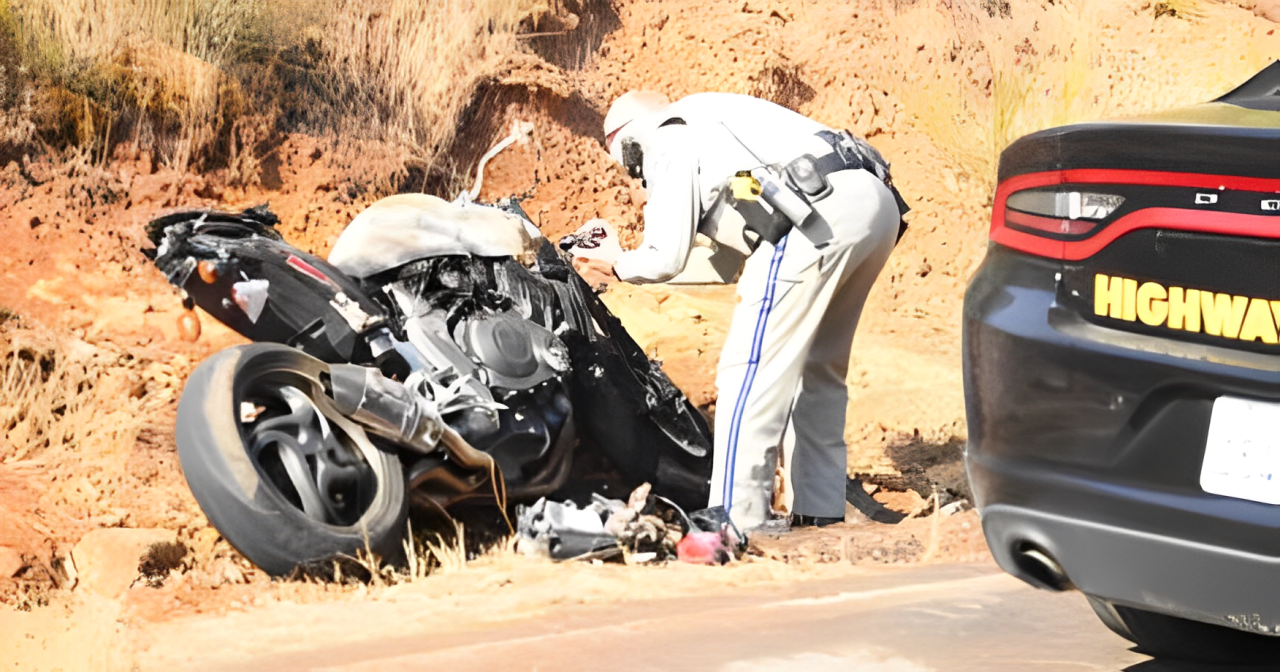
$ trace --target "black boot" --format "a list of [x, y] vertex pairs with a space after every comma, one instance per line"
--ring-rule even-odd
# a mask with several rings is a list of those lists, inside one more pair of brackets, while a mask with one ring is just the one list
[[811, 516], [796, 514], [792, 514], [790, 518], [790, 523], [792, 527], [823, 527], [837, 523], [844, 522], [844, 518]]

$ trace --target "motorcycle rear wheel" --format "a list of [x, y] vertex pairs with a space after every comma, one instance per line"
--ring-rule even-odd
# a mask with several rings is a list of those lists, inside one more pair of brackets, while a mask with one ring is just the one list
[[356, 556], [365, 549], [393, 563], [402, 559], [408, 504], [403, 468], [398, 456], [379, 449], [359, 425], [341, 415], [324, 389], [328, 365], [295, 349], [278, 344], [259, 343], [225, 349], [202, 363], [189, 377], [177, 411], [177, 446], [184, 475], [199, 505], [214, 526], [246, 558], [273, 576], [289, 575], [299, 569], [324, 571], [331, 559]]

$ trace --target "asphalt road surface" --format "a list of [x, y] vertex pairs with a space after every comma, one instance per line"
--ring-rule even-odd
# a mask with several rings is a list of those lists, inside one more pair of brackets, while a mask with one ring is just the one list
[[318, 670], [333, 672], [369, 672], [489, 670], [694, 670], [710, 672], [824, 672], [842, 670], [865, 672], [931, 672], [1070, 671], [1187, 672], [1206, 668], [1152, 660], [1104, 628], [1078, 593], [1056, 594], [1032, 589], [986, 565], [935, 565], [881, 571], [766, 590], [752, 589], [728, 597], [661, 600], [616, 605], [558, 606], [529, 617], [488, 627], [416, 634], [329, 647], [320, 642], [306, 650], [257, 658], [237, 665], [239, 669]]

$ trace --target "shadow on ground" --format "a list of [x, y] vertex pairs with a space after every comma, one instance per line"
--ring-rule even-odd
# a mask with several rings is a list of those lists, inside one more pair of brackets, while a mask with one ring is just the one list
[[[1152, 659], [1126, 668], [1121, 672], [1276, 672], [1278, 664], [1256, 665], [1218, 665], [1200, 662]], [[1136, 648], [1132, 650], [1142, 653], [1141, 649]]]
[[[856, 474], [850, 483], [868, 483], [893, 491], [914, 491], [926, 500], [931, 500], [936, 487], [939, 506], [945, 506], [960, 499], [973, 503], [973, 497], [963, 465], [965, 440], [955, 436], [942, 440], [925, 439], [918, 432], [914, 434], [901, 434], [889, 440], [886, 452], [898, 474]], [[851, 487], [847, 494], [849, 502], [873, 519], [882, 522], [898, 522], [878, 518], [863, 507], [871, 497], [857, 495]]]

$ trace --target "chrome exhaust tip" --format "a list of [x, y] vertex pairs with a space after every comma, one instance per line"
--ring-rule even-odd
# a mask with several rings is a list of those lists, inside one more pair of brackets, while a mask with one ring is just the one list
[[1013, 549], [1013, 560], [1019, 570], [1019, 577], [1037, 587], [1057, 592], [1069, 591], [1075, 588], [1062, 567], [1048, 551], [1033, 542], [1023, 541], [1016, 544]]

